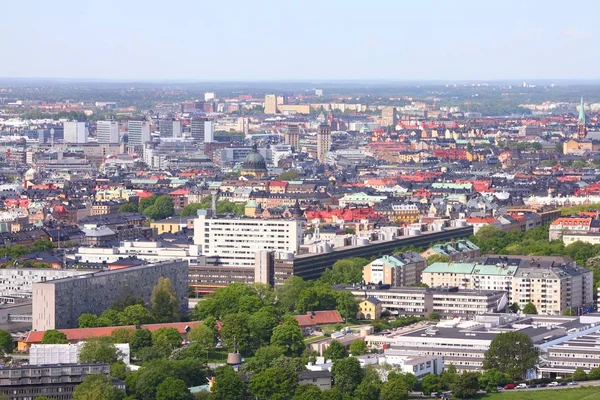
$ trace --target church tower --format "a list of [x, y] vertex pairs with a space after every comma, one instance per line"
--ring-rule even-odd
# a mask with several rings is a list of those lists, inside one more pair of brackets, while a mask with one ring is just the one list
[[579, 114], [577, 126], [577, 139], [581, 140], [585, 139], [585, 138], [587, 134], [587, 129], [585, 123], [585, 118], [584, 103], [583, 98], [582, 96], [579, 112]]

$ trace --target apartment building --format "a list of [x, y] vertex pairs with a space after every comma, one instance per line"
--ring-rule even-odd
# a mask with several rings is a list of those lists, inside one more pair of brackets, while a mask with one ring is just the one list
[[68, 278], [36, 283], [33, 284], [33, 330], [63, 329], [77, 327], [78, 319], [82, 313], [100, 314], [116, 302], [127, 296], [135, 296], [142, 297], [145, 303], [149, 304], [153, 287], [157, 284], [160, 277], [169, 278], [184, 313], [187, 309], [188, 289], [188, 261], [173, 260], [163, 262], [109, 271], [104, 271]]
[[568, 235], [570, 237], [574, 235], [584, 235], [589, 232], [592, 221], [592, 217], [563, 217], [557, 219], [552, 222], [549, 228], [549, 240], [562, 240], [564, 235]]
[[466, 240], [453, 240], [449, 242], [434, 245], [421, 254], [423, 257], [428, 258], [434, 255], [444, 256], [448, 257], [452, 261], [456, 261], [458, 260], [479, 257], [481, 254], [479, 247], [470, 241], [465, 239]]
[[93, 272], [93, 270], [40, 268], [1, 268], [0, 273], [0, 302], [8, 302], [11, 298], [31, 298], [34, 283], [43, 282], [77, 276], [85, 275]]
[[302, 239], [303, 226], [302, 221], [294, 219], [259, 219], [239, 217], [215, 217], [209, 216], [206, 210], [200, 210], [200, 214], [194, 222], [194, 244], [198, 245], [202, 254], [208, 257], [217, 256], [224, 265], [253, 267], [255, 263], [255, 256], [258, 251], [265, 250], [290, 253], [297, 253]]
[[381, 283], [397, 287], [414, 285], [420, 283], [422, 273], [427, 266], [427, 260], [415, 252], [409, 251], [403, 253], [390, 256], [386, 255], [371, 262], [363, 268], [363, 281], [367, 283]]

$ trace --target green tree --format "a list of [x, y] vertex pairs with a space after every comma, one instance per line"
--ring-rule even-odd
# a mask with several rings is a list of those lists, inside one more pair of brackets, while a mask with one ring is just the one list
[[149, 216], [147, 212], [148, 209], [144, 210], [144, 212], [149, 218], [154, 219], [163, 219], [172, 216], [174, 213], [174, 206], [173, 201], [169, 195], [162, 195], [157, 198], [153, 206], [156, 209], [157, 215]]
[[128, 306], [119, 314], [120, 325], [140, 325], [147, 324], [153, 322], [153, 319], [148, 310], [142, 305], [137, 304]]
[[433, 393], [437, 393], [443, 391], [443, 385], [442, 381], [441, 376], [432, 374], [428, 374], [422, 378], [421, 382], [421, 386], [422, 390], [425, 395], [429, 395]]
[[171, 349], [179, 347], [182, 345], [183, 340], [182, 336], [176, 328], [168, 327], [162, 327], [152, 332], [152, 342], [154, 343], [159, 340], [160, 337], [166, 337], [167, 341], [171, 347]]
[[296, 303], [302, 292], [310, 287], [312, 283], [304, 280], [296, 275], [290, 277], [280, 286], [276, 290], [280, 307], [286, 311], [293, 312], [297, 310]]
[[383, 383], [377, 370], [371, 366], [367, 366], [364, 370], [364, 376], [362, 380], [356, 389], [354, 394], [357, 400], [378, 400]]
[[136, 329], [131, 338], [130, 342], [130, 346], [132, 354], [137, 354], [137, 352], [143, 348], [146, 348], [152, 346], [152, 336], [151, 332], [147, 329]]
[[279, 175], [278, 179], [284, 181], [293, 181], [298, 179], [299, 178], [299, 174], [295, 171], [290, 170], [284, 172]]
[[337, 359], [333, 364], [331, 371], [336, 386], [344, 393], [349, 395], [353, 393], [362, 380], [364, 373], [357, 358], [353, 357], [348, 357], [341, 359]]
[[281, 320], [280, 315], [280, 310], [274, 306], [264, 306], [257, 311], [251, 314], [248, 321], [249, 326], [253, 342], [257, 343], [257, 345], [261, 345], [268, 344], [271, 340], [273, 329], [278, 326]]
[[34, 252], [43, 251], [50, 251], [56, 247], [50, 240], [46, 239], [37, 239], [33, 244], [32, 249]]
[[510, 377], [515, 380], [521, 379], [526, 370], [534, 367], [538, 359], [538, 355], [530, 337], [524, 333], [516, 332], [507, 332], [496, 335], [489, 348], [485, 353], [483, 368], [487, 370], [492, 369], [497, 369], [509, 374]]
[[15, 348], [15, 343], [10, 333], [4, 330], [0, 329], [0, 351], [1, 351], [4, 356], [13, 352]]
[[126, 364], [122, 361], [118, 361], [116, 362], [111, 364], [110, 367], [110, 376], [124, 381], [126, 379], [127, 373], [127, 368]]
[[182, 380], [171, 377], [167, 377], [165, 380], [158, 385], [156, 395], [156, 400], [193, 400], [193, 396], [188, 389], [186, 383]]
[[565, 316], [577, 316], [577, 312], [571, 308], [569, 308], [564, 310], [563, 309], [562, 315]]
[[138, 206], [137, 204], [132, 202], [128, 202], [128, 203], [123, 204], [119, 207], [118, 212], [121, 213], [133, 213], [138, 212]]
[[234, 352], [236, 351], [245, 354], [251, 351], [252, 347], [250, 331], [248, 324], [248, 316], [245, 314], [240, 313], [236, 314], [229, 314], [224, 318], [221, 331], [221, 337], [223, 344], [229, 351]]
[[293, 400], [322, 400], [322, 393], [321, 389], [317, 386], [312, 384], [305, 384], [298, 386], [292, 399]]
[[240, 377], [231, 366], [221, 366], [216, 369], [215, 376], [215, 383], [213, 389], [213, 396], [218, 400], [243, 400], [245, 397], [245, 384]]
[[442, 372], [441, 379], [442, 383], [445, 388], [450, 389], [457, 379], [457, 375], [456, 368], [453, 363], [450, 363], [446, 370]]
[[119, 311], [113, 309], [110, 309], [106, 310], [100, 315], [99, 319], [101, 319], [107, 321], [109, 325], [107, 326], [117, 326], [120, 324], [121, 320], [121, 316]]
[[489, 393], [496, 392], [498, 387], [503, 386], [510, 382], [510, 376], [496, 369], [489, 369], [480, 375], [478, 379], [480, 388], [484, 390]]
[[104, 376], [99, 374], [94, 374], [86, 377], [86, 379], [80, 384], [76, 386], [73, 392], [73, 400], [121, 400], [124, 396], [124, 394], [114, 387], [110, 378]]
[[591, 369], [588, 375], [588, 378], [592, 380], [596, 380], [600, 379], [600, 367], [596, 367], [596, 368]]
[[270, 345], [261, 347], [255, 352], [254, 357], [249, 360], [246, 364], [246, 370], [256, 373], [263, 371], [272, 366], [275, 360], [284, 355], [282, 347]]
[[452, 387], [453, 394], [456, 398], [463, 399], [473, 398], [479, 390], [479, 380], [478, 382], [479, 375], [478, 373], [470, 372], [464, 372], [458, 376], [455, 383]]
[[584, 369], [579, 367], [574, 372], [572, 376], [572, 380], [577, 381], [583, 381], [587, 379], [587, 374]]
[[84, 313], [79, 316], [78, 321], [78, 327], [81, 328], [91, 328], [98, 327], [98, 316], [94, 314]]
[[216, 344], [216, 338], [214, 330], [204, 324], [200, 324], [192, 328], [188, 334], [188, 340], [193, 343], [197, 344], [206, 352], [213, 349]]
[[336, 308], [339, 312], [342, 317], [346, 320], [355, 318], [358, 311], [358, 305], [355, 299], [351, 292], [345, 291], [338, 291], [336, 294]]
[[363, 267], [370, 263], [368, 259], [360, 257], [355, 257], [353, 258], [349, 258], [336, 261], [333, 265], [331, 269], [327, 269], [322, 275], [321, 280], [331, 285], [334, 284], [338, 284], [361, 283], [363, 279]]
[[161, 323], [174, 322], [179, 320], [180, 305], [169, 278], [161, 277], [153, 289], [151, 298], [152, 314], [153, 317], [156, 321]]
[[197, 211], [201, 209], [207, 209], [211, 206], [210, 205], [209, 203], [203, 204], [205, 203], [192, 203], [183, 207], [179, 214], [181, 216], [195, 216], [197, 215]]
[[538, 313], [537, 309], [533, 303], [529, 302], [523, 308], [523, 313], [528, 314], [538, 314]]
[[117, 362], [119, 359], [120, 353], [114, 345], [113, 338], [111, 337], [92, 337], [85, 342], [82, 347], [79, 354], [79, 362], [101, 362], [111, 364]]
[[64, 333], [57, 330], [47, 330], [44, 334], [43, 338], [42, 339], [42, 344], [67, 344], [69, 343], [65, 334]]
[[135, 330], [130, 328], [120, 328], [113, 330], [111, 334], [112, 339], [113, 337], [114, 343], [120, 344], [118, 343], [130, 343], [131, 340], [135, 332]]
[[380, 400], [408, 400], [408, 390], [405, 382], [401, 379], [393, 379], [387, 381], [382, 387], [380, 395]]
[[518, 303], [514, 302], [507, 308], [513, 313], [518, 313], [516, 312], [520, 311], [520, 307], [519, 307]]
[[145, 198], [139, 200], [138, 205], [138, 211], [140, 212], [144, 212], [146, 208], [147, 208], [153, 205], [156, 201], [158, 197], [159, 196], [153, 195], [152, 196]]
[[440, 321], [441, 319], [441, 314], [436, 312], [430, 312], [429, 314], [428, 312], [427, 319], [430, 321]]
[[367, 350], [367, 348], [365, 340], [361, 339], [356, 339], [358, 340], [353, 341], [350, 346], [350, 352], [353, 356], [357, 356], [365, 354]]
[[327, 347], [323, 353], [325, 359], [334, 361], [348, 357], [348, 353], [346, 349], [343, 344], [336, 340], [333, 340]]
[[252, 376], [250, 380], [249, 388], [254, 397], [258, 400], [286, 400], [292, 397], [298, 385], [298, 378], [296, 374], [293, 370], [275, 367], [271, 367]]
[[298, 325], [297, 321], [293, 318], [289, 318], [282, 324], [274, 328], [271, 339], [271, 345], [277, 346], [283, 349], [286, 356], [300, 356], [307, 346], [304, 343], [304, 337], [301, 330]]
[[449, 256], [435, 254], [427, 258], [427, 261], [428, 265], [432, 265], [434, 263], [438, 262], [443, 263], [447, 263], [451, 262], [451, 260]]

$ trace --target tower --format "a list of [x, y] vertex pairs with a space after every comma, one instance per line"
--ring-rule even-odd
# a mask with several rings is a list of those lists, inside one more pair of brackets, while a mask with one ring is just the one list
[[579, 114], [577, 126], [577, 139], [581, 140], [585, 139], [585, 138], [587, 134], [587, 129], [585, 123], [585, 118], [584, 103], [583, 98], [582, 96], [579, 112]]
[[288, 131], [284, 136], [285, 144], [291, 145], [294, 149], [294, 151], [298, 151], [299, 147], [299, 125], [289, 125], [288, 127]]
[[331, 145], [331, 130], [330, 126], [326, 124], [319, 125], [319, 130], [317, 136], [317, 157], [320, 163], [325, 164], [326, 160], [327, 153], [330, 149]]

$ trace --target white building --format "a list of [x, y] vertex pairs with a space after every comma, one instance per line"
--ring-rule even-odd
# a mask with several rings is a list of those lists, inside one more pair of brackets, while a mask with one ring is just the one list
[[98, 143], [119, 143], [119, 125], [117, 121], [98, 121], [96, 135]]
[[86, 127], [84, 122], [68, 121], [63, 123], [64, 135], [64, 143], [75, 143], [79, 144], [87, 142], [87, 132]]
[[161, 138], [178, 138], [182, 136], [181, 121], [177, 120], [159, 120], [159, 130]]
[[0, 296], [26, 298], [32, 298], [32, 287], [34, 283], [41, 282], [87, 274], [95, 271], [91, 270], [59, 269], [43, 268], [2, 268], [0, 271]]
[[133, 256], [139, 259], [154, 262], [166, 261], [175, 259], [186, 260], [191, 264], [197, 264], [200, 258], [200, 251], [198, 245], [191, 245], [188, 247], [168, 247], [163, 242], [143, 241], [125, 241], [120, 243], [119, 247], [104, 248], [90, 247], [80, 247], [74, 255], [69, 257], [80, 262], [101, 263], [105, 263], [109, 264]]
[[213, 92], [205, 92], [204, 95], [204, 100], [207, 101], [214, 100], [215, 98], [215, 93]]
[[134, 147], [138, 146], [140, 149], [147, 142], [151, 141], [150, 124], [146, 121], [139, 121], [129, 120], [128, 123], [128, 144], [130, 147]]
[[266, 250], [296, 253], [302, 240], [302, 222], [294, 219], [259, 219], [239, 217], [211, 217], [202, 212], [194, 222], [194, 244], [198, 245], [202, 254], [208, 257], [217, 256], [227, 266], [242, 266], [255, 267], [255, 255], [257, 251]]
[[[32, 344], [30, 350], [29, 365], [73, 364], [79, 363], [79, 355], [84, 344], [84, 342], [80, 342], [75, 344]], [[126, 365], [130, 365], [130, 347], [128, 343], [116, 344], [114, 345], [117, 349], [119, 357]]]
[[205, 118], [195, 118], [191, 120], [190, 127], [191, 135], [195, 142], [200, 143], [210, 143], [214, 141], [213, 125], [212, 121]]

